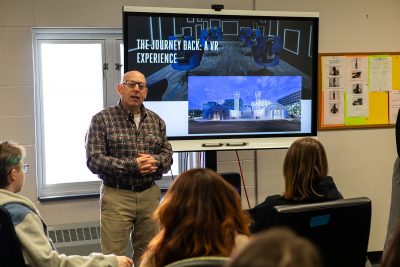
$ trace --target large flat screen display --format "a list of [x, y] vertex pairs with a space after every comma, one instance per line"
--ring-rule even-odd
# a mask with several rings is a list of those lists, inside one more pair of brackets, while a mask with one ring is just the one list
[[318, 13], [301, 12], [297, 13], [250, 11], [220, 11], [196, 9], [174, 9], [135, 7], [125, 6], [123, 12], [124, 48], [124, 71], [139, 70], [147, 76], [148, 90], [145, 106], [159, 114], [167, 124], [167, 134], [173, 145], [175, 151], [197, 151], [201, 150], [246, 149], [287, 146], [296, 138], [303, 136], [315, 136], [317, 121], [317, 66], [318, 44]]

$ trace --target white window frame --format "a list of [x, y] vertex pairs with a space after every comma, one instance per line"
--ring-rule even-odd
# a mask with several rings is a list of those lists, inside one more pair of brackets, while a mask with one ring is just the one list
[[[104, 101], [103, 106], [106, 107], [116, 104], [119, 97], [116, 92], [116, 85], [120, 82], [121, 72], [124, 68], [117, 69], [116, 64], [121, 64], [120, 59], [120, 45], [122, 42], [122, 28], [79, 28], [75, 29], [67, 28], [33, 28], [33, 40], [35, 71], [35, 104], [36, 131], [37, 185], [39, 200], [43, 200], [95, 196], [99, 195], [99, 187], [102, 180], [75, 183], [51, 184], [46, 184], [45, 154], [44, 146], [45, 144], [43, 126], [44, 128], [42, 93], [40, 55], [40, 43], [45, 42], [50, 43], [63, 41], [67, 42], [72, 40], [84, 43], [91, 40], [104, 40], [103, 45], [103, 64], [108, 62], [108, 70], [103, 71], [103, 89]], [[172, 180], [172, 175], [178, 175], [169, 173], [158, 183], [162, 189], [167, 188]], [[60, 170], [60, 172], [69, 170], [66, 162]], [[181, 157], [177, 157], [179, 172], [182, 172], [180, 161]], [[68, 136], [64, 137], [59, 140], [67, 140]]]

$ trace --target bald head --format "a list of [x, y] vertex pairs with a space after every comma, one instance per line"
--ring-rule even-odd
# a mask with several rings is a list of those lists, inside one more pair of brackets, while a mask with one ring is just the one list
[[134, 70], [132, 71], [126, 72], [123, 76], [121, 83], [125, 81], [133, 80], [133, 78], [140, 78], [140, 80], [141, 80], [145, 82], [146, 82], [146, 79], [143, 73], [142, 73], [138, 71]]

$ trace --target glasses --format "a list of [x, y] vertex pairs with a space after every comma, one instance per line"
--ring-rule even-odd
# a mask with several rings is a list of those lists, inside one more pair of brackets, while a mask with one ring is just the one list
[[124, 85], [125, 85], [130, 89], [134, 89], [138, 84], [139, 89], [142, 90], [146, 89], [147, 87], [146, 83], [131, 81], [125, 81], [121, 84]]
[[24, 174], [25, 173], [26, 174], [28, 170], [29, 164], [23, 164], [21, 168]]
[[[24, 164], [20, 167], [23, 173], [26, 174], [28, 170], [29, 164]], [[11, 173], [13, 169], [14, 169], [16, 168], [12, 168], [8, 173], [7, 175], [9, 175]]]

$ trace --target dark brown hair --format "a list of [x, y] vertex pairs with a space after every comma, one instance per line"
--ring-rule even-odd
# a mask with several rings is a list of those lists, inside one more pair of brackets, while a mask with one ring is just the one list
[[226, 267], [321, 267], [322, 265], [319, 253], [314, 245], [306, 239], [295, 235], [290, 229], [277, 227], [260, 233], [244, 248], [228, 263]]
[[290, 200], [302, 200], [317, 196], [319, 196], [314, 189], [314, 184], [326, 176], [328, 172], [328, 165], [326, 153], [324, 147], [317, 139], [306, 137], [297, 140], [291, 145], [287, 152], [283, 166], [283, 173], [285, 181], [285, 191], [283, 194], [283, 198]]
[[235, 244], [235, 238], [237, 234], [249, 235], [249, 226], [250, 222], [249, 215], [241, 207], [241, 200], [237, 191], [218, 174], [214, 170], [197, 168], [189, 170], [179, 175], [168, 191], [154, 215], [160, 226], [160, 231], [152, 240], [144, 257], [154, 257], [157, 267], [182, 259], [200, 256], [230, 256]]

